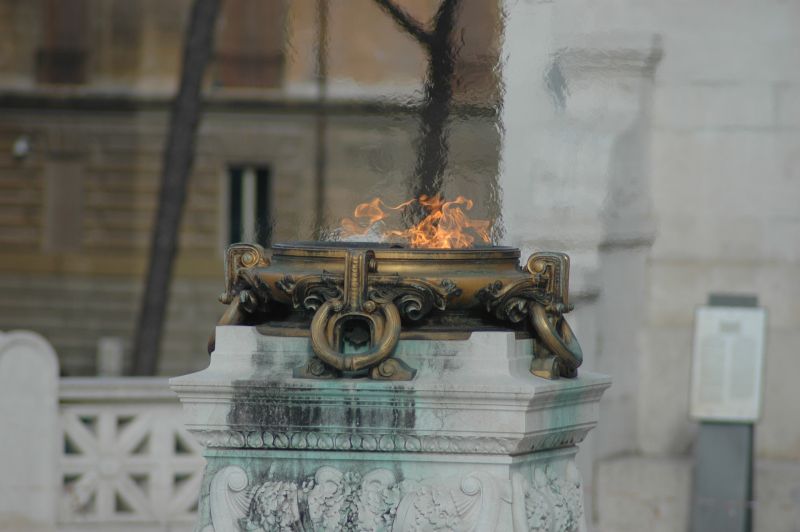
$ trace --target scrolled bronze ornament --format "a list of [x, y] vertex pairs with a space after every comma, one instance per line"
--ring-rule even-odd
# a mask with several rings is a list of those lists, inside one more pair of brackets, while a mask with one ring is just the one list
[[530, 301], [537, 301], [546, 303], [546, 299], [537, 286], [533, 278], [526, 278], [505, 286], [502, 281], [494, 281], [478, 292], [478, 297], [483, 303], [487, 312], [491, 314], [497, 319], [517, 323], [523, 321], [530, 312]]
[[425, 317], [434, 309], [441, 310], [445, 309], [449, 298], [459, 294], [460, 290], [451, 280], [445, 279], [437, 286], [421, 279], [414, 279], [404, 278], [396, 275], [389, 278], [383, 277], [376, 278], [371, 284], [369, 295], [370, 299], [382, 303], [393, 302], [398, 308], [403, 318], [412, 321], [417, 321]]
[[547, 378], [575, 377], [583, 359], [582, 349], [573, 332], [563, 315], [574, 308], [568, 301], [569, 270], [570, 264], [568, 255], [554, 252], [539, 252], [531, 255], [526, 264], [526, 268], [543, 294], [544, 301], [532, 299], [529, 314], [531, 323], [546, 353], [536, 353], [530, 369], [533, 374]]
[[574, 377], [583, 358], [580, 347], [563, 315], [573, 309], [568, 300], [569, 257], [561, 253], [535, 253], [519, 268], [519, 249], [498, 246], [445, 250], [396, 247], [390, 244], [301, 242], [274, 245], [269, 252], [251, 244], [234, 244], [226, 254], [226, 291], [220, 299], [229, 306], [219, 324], [248, 324], [266, 328], [268, 334], [309, 336], [314, 356], [302, 367], [294, 370], [297, 377], [318, 379], [363, 376], [375, 379], [410, 380], [416, 372], [392, 355], [400, 338], [454, 339], [476, 330], [508, 330], [533, 340], [532, 374], [547, 378]]
[[[267, 313], [270, 296], [270, 287], [253, 274], [255, 268], [269, 266], [270, 262], [265, 249], [256, 244], [238, 243], [228, 247], [225, 258], [225, 290], [219, 297], [219, 301], [228, 306], [217, 325], [235, 325], [248, 323], [251, 316], [260, 313]], [[208, 340], [208, 352], [211, 353], [215, 347], [215, 335], [213, 331]]]
[[335, 276], [324, 273], [321, 275], [307, 275], [296, 279], [290, 275], [286, 275], [282, 280], [276, 283], [277, 287], [287, 295], [291, 297], [293, 308], [315, 312], [327, 301], [341, 298], [343, 294], [343, 276]]
[[514, 323], [520, 323], [527, 318], [535, 335], [534, 352], [531, 368], [533, 374], [546, 378], [573, 377], [577, 375], [577, 368], [582, 364], [582, 350], [563, 314], [573, 309], [568, 302], [569, 257], [564, 253], [541, 252], [532, 254], [526, 264], [526, 270], [531, 276], [506, 284], [499, 280], [490, 283], [478, 292], [478, 297], [484, 305], [486, 310], [496, 318]]
[[238, 294], [237, 283], [240, 272], [249, 270], [253, 268], [269, 266], [270, 262], [265, 249], [256, 244], [238, 243], [229, 246], [226, 252], [225, 261], [225, 290], [219, 297], [220, 302], [226, 304], [230, 304]]

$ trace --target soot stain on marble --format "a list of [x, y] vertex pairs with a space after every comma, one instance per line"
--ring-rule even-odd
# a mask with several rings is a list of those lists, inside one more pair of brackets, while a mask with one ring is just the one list
[[[310, 427], [321, 424], [322, 416], [321, 400], [317, 397], [311, 397], [305, 394], [313, 389], [309, 386], [290, 386], [280, 383], [272, 383], [268, 386], [255, 388], [252, 381], [235, 381], [232, 405], [227, 416], [227, 421], [230, 427], [258, 427], [264, 429], [279, 427], [306, 426]], [[292, 393], [303, 394], [302, 402], [294, 403], [285, 399], [290, 398]]]
[[365, 428], [391, 429], [398, 432], [406, 432], [415, 428], [416, 420], [416, 406], [413, 393], [403, 389], [398, 390], [387, 388], [383, 397], [377, 397], [370, 392], [367, 399], [359, 395], [359, 390], [350, 388], [345, 396], [340, 396], [332, 403], [328, 398], [324, 401], [318, 392], [323, 391], [310, 385], [289, 384], [285, 382], [261, 382], [250, 380], [234, 381], [232, 402], [226, 421], [231, 429], [268, 430], [293, 428], [316, 432], [323, 432], [329, 429], [354, 431]]
[[385, 406], [376, 407], [373, 398], [365, 401], [358, 395], [356, 390], [351, 390], [350, 396], [343, 405], [344, 409], [344, 415], [341, 424], [343, 428], [355, 429], [364, 427], [369, 428], [389, 428], [399, 431], [406, 431], [414, 428], [416, 423], [416, 406], [413, 396], [405, 391], [387, 390], [387, 394], [392, 398], [387, 402], [392, 407], [389, 415]]

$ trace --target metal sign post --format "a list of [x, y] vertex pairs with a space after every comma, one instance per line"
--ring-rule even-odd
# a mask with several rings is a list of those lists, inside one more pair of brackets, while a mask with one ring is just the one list
[[692, 371], [691, 400], [691, 417], [701, 422], [694, 451], [693, 492], [691, 505], [690, 528], [691, 532], [747, 532], [751, 530], [752, 516], [753, 424], [757, 421], [760, 411], [766, 317], [765, 310], [757, 307], [757, 297], [751, 296], [710, 295], [709, 306], [699, 308], [696, 316]]

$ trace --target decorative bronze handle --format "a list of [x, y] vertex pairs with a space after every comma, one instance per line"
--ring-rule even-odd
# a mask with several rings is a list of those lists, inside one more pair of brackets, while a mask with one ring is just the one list
[[[343, 285], [340, 297], [324, 301], [315, 312], [310, 328], [311, 346], [316, 356], [306, 366], [295, 371], [295, 377], [329, 378], [337, 372], [356, 372], [367, 369], [371, 378], [379, 380], [411, 380], [417, 371], [391, 356], [399, 340], [401, 325], [400, 311], [392, 299], [385, 298], [380, 290], [374, 290], [374, 295], [370, 294], [369, 274], [377, 269], [374, 252], [370, 250], [348, 250], [346, 254]], [[344, 325], [350, 321], [360, 321], [369, 327], [370, 347], [366, 352], [350, 355], [341, 354], [338, 344], [345, 336]], [[329, 371], [326, 366], [334, 371]]]
[[583, 356], [581, 347], [566, 319], [560, 313], [551, 317], [547, 312], [545, 306], [537, 302], [532, 302], [530, 315], [532, 323], [542, 342], [549, 351], [558, 357], [568, 371], [573, 372], [581, 365]]
[[539, 252], [531, 255], [526, 264], [530, 277], [505, 285], [499, 279], [478, 291], [477, 296], [484, 303], [486, 310], [500, 320], [506, 320], [516, 324], [527, 318], [538, 342], [534, 343], [534, 355], [530, 370], [534, 375], [549, 379], [577, 376], [577, 369], [582, 363], [582, 350], [571, 328], [562, 315], [573, 309], [568, 300], [569, 258], [565, 253]]
[[[401, 325], [401, 319], [397, 307], [391, 302], [377, 304], [372, 300], [364, 302], [363, 307], [364, 311], [342, 311], [342, 304], [334, 300], [323, 303], [313, 317], [310, 328], [311, 346], [318, 358], [330, 366], [341, 371], [356, 371], [379, 364], [389, 357], [398, 343]], [[339, 330], [345, 321], [353, 319], [360, 319], [370, 322], [371, 340], [371, 348], [367, 352], [349, 356], [344, 355], [331, 345], [336, 335], [335, 331]]]

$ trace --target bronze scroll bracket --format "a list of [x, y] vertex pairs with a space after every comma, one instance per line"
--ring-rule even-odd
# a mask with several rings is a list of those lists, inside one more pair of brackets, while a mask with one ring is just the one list
[[530, 321], [542, 346], [535, 345], [534, 357], [532, 361], [531, 371], [534, 375], [551, 379], [562, 377], [572, 378], [577, 376], [577, 368], [582, 364], [583, 356], [581, 346], [563, 315], [574, 308], [568, 301], [569, 273], [570, 265], [569, 256], [563, 253], [549, 252], [539, 252], [531, 255], [526, 264], [527, 271], [533, 276], [534, 280], [543, 289], [545, 304], [532, 302], [530, 312]]
[[564, 377], [571, 378], [577, 376], [577, 369], [582, 363], [582, 350], [572, 330], [563, 315], [574, 308], [568, 303], [569, 258], [565, 253], [541, 252], [530, 255], [525, 267], [530, 277], [505, 285], [498, 280], [479, 291], [478, 296], [487, 310], [499, 319], [515, 323], [526, 320], [534, 336], [534, 352], [530, 370], [533, 375], [549, 379]]
[[[219, 297], [219, 301], [228, 306], [217, 325], [238, 325], [247, 323], [250, 316], [267, 312], [270, 298], [270, 288], [252, 273], [252, 268], [269, 266], [270, 262], [265, 249], [256, 244], [239, 243], [227, 247], [225, 259], [225, 290]], [[208, 354], [215, 349], [215, 332], [211, 333], [208, 342]]]

